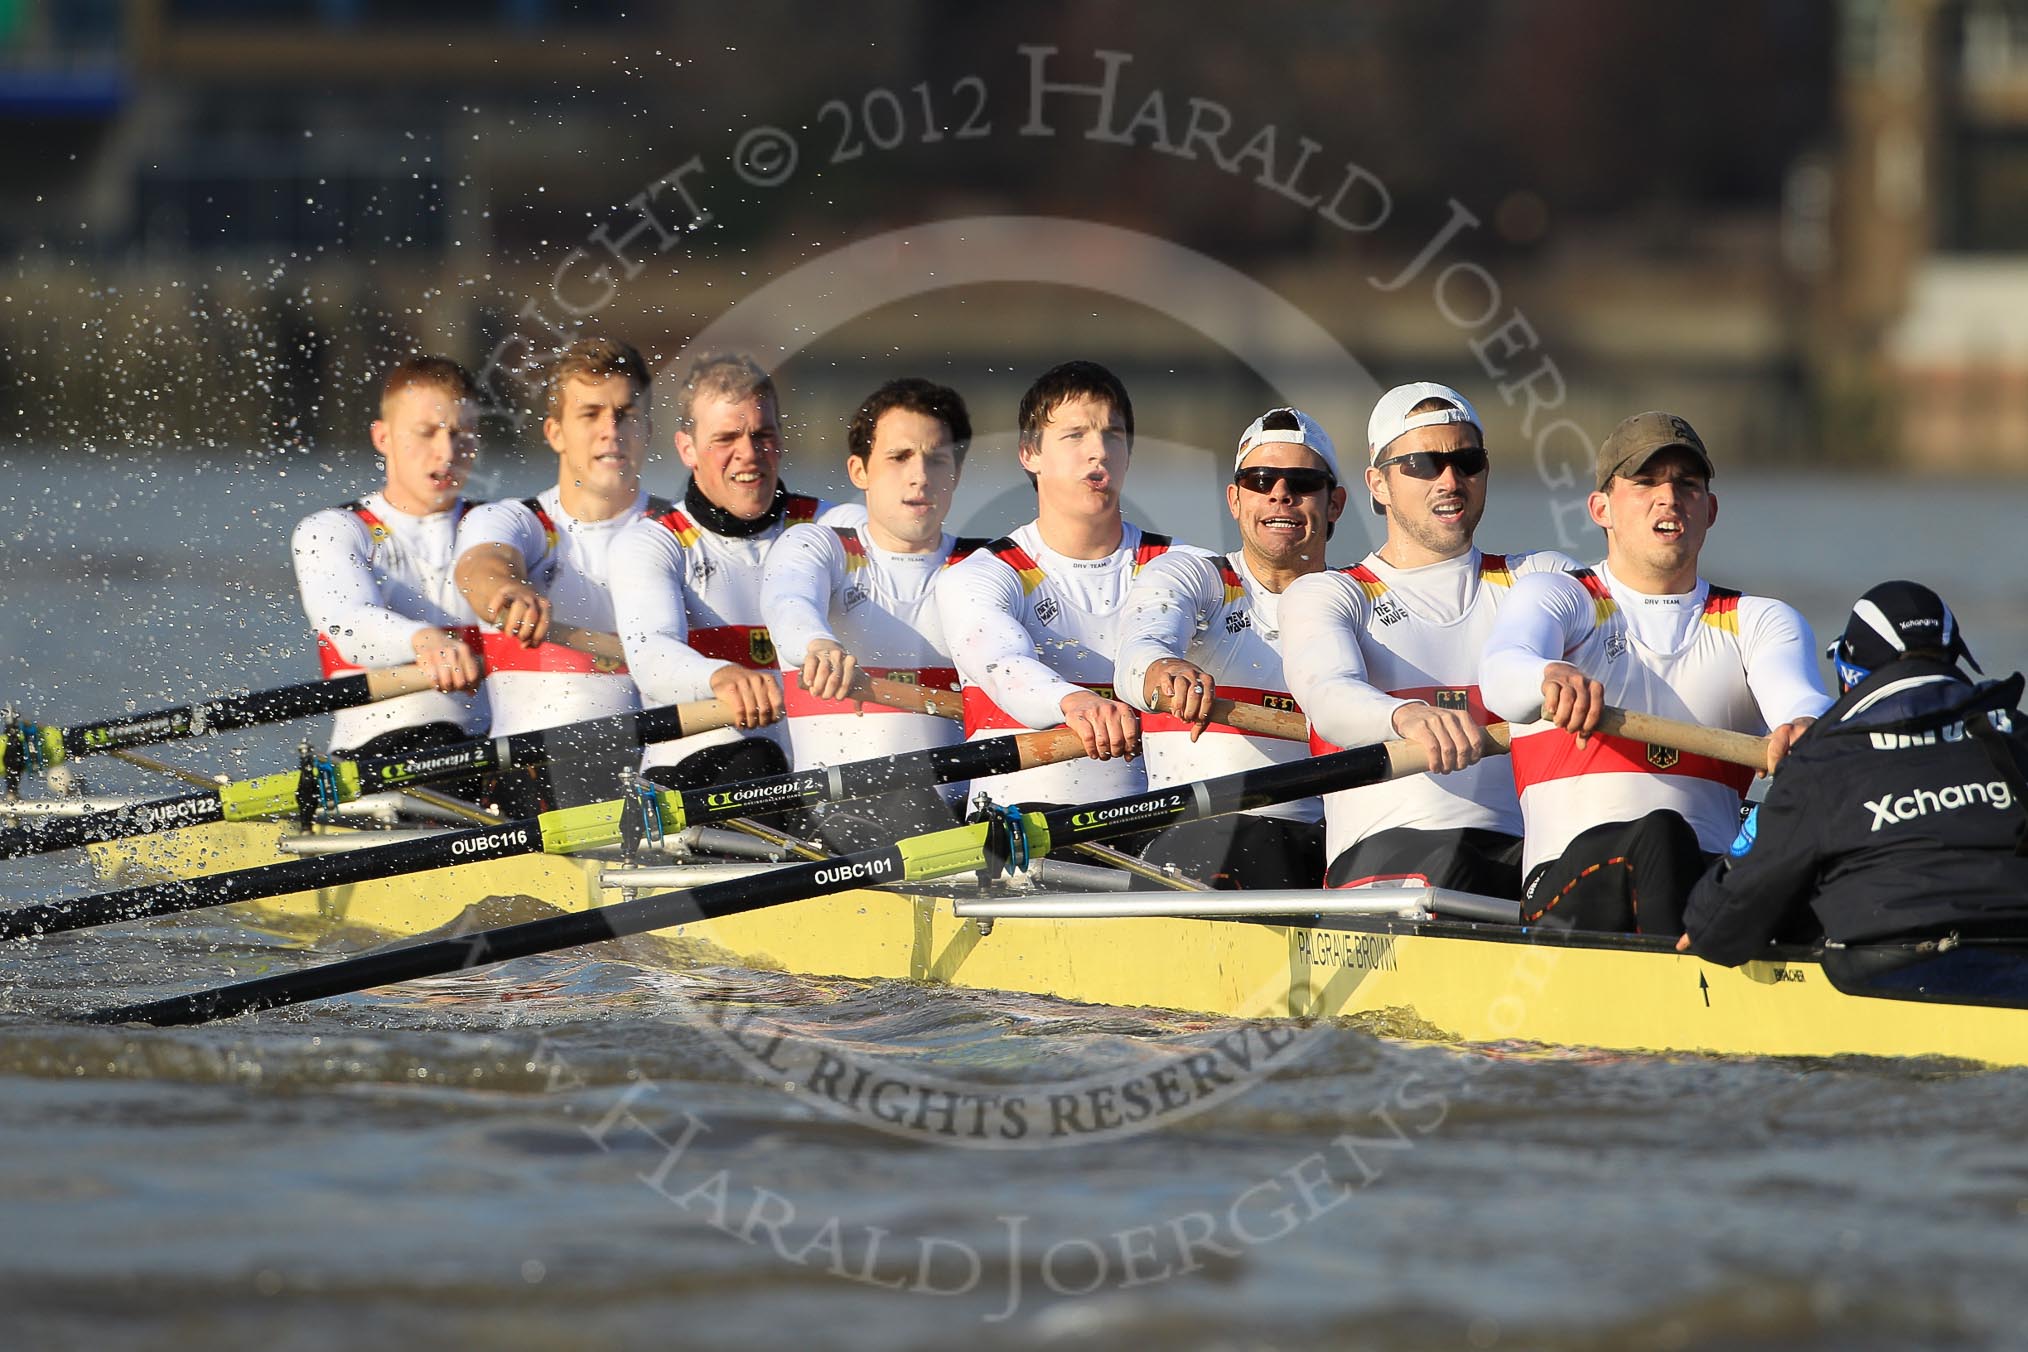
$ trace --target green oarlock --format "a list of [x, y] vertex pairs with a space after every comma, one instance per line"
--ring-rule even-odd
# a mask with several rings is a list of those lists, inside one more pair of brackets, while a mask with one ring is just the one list
[[63, 762], [67, 759], [61, 728], [52, 726], [44, 726], [36, 730], [45, 766], [54, 766]]

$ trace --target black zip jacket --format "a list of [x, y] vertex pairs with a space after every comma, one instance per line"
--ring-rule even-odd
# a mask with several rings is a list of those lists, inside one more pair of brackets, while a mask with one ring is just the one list
[[1847, 943], [1961, 931], [2028, 936], [2028, 802], [2028, 722], [2018, 708], [2024, 677], [1974, 685], [1950, 666], [1921, 658], [1888, 664], [1845, 695], [1799, 739], [1733, 844], [1696, 885], [1686, 905], [1686, 925], [1695, 952], [1713, 962], [1734, 966], [1758, 956], [1770, 941]]

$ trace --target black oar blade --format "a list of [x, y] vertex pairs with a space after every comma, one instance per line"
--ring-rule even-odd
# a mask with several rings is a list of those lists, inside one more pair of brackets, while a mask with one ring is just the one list
[[906, 869], [899, 849], [891, 846], [853, 855], [495, 929], [346, 959], [305, 970], [84, 1015], [86, 1022], [105, 1024], [139, 1023], [168, 1027], [203, 1023], [244, 1013], [289, 1006], [710, 918], [719, 917], [902, 877]]

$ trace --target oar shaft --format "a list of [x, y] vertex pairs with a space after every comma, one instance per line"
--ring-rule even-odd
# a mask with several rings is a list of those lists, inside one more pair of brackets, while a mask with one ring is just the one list
[[[527, 853], [569, 854], [619, 843], [625, 800], [612, 800], [408, 842], [368, 847], [353, 851], [19, 907], [0, 913], [0, 940], [148, 918], [298, 892], [346, 885], [451, 865]], [[1074, 738], [1045, 733], [997, 738], [748, 781], [707, 790], [665, 790], [655, 794], [665, 833], [731, 817], [763, 815], [829, 801], [873, 796], [914, 784], [934, 784], [1001, 774], [1082, 753]]]
[[67, 759], [259, 725], [311, 717], [360, 706], [430, 686], [419, 665], [386, 670], [356, 674], [201, 702], [196, 704], [61, 727], [47, 726], [25, 728], [22, 733], [35, 744], [25, 748], [28, 760], [53, 765]]

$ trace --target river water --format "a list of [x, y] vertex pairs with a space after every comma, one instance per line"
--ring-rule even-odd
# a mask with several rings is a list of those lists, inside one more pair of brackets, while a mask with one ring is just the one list
[[[1234, 1030], [1183, 1015], [718, 969], [670, 970], [614, 945], [195, 1030], [87, 1028], [69, 1015], [304, 961], [266, 937], [199, 917], [11, 945], [0, 959], [0, 1325], [8, 1346], [324, 1348], [388, 1342], [519, 1347], [608, 1344], [738, 1347], [1576, 1348], [2023, 1346], [2028, 1254], [2028, 1073], [1921, 1064], [1634, 1057], [1421, 1045], [1351, 1021], [1308, 1030], [1272, 1072], [1169, 1126], [1018, 1151], [967, 1149], [847, 1123], [697, 1034], [696, 1012], [741, 1009], [904, 1074], [965, 1078], [1025, 1093], [1214, 1049]], [[64, 721], [307, 677], [314, 661], [288, 586], [285, 532], [304, 510], [357, 492], [351, 465], [161, 458], [0, 463], [0, 499], [11, 502], [0, 607], [0, 686], [29, 713]], [[2027, 665], [2028, 487], [1791, 476], [1728, 481], [1706, 564], [1714, 579], [1791, 598], [1827, 634], [1860, 589], [1891, 575], [1917, 576], [1951, 598], [1989, 672]], [[1135, 481], [1136, 514], [1188, 539], [1217, 529], [1212, 472], [1182, 458]], [[1493, 549], [1593, 542], [1556, 539], [1546, 491], [1502, 479], [1481, 542]], [[272, 731], [162, 751], [182, 764], [237, 773], [277, 768], [296, 733]], [[0, 895], [11, 901], [90, 888], [81, 862], [59, 858], [9, 866]], [[1022, 485], [975, 466], [955, 519], [1005, 527]], [[492, 492], [535, 490], [542, 464], [499, 470]], [[140, 787], [138, 772], [92, 764], [93, 788]], [[1364, 520], [1348, 518], [1333, 561], [1362, 553]]]

